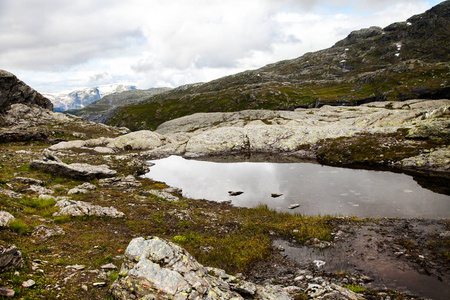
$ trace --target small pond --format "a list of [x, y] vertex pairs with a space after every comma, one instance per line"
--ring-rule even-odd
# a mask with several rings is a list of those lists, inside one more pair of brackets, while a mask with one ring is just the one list
[[[281, 211], [297, 212], [306, 215], [350, 215], [360, 217], [431, 218], [431, 219], [450, 218], [450, 196], [433, 192], [420, 186], [410, 175], [392, 172], [332, 167], [309, 162], [282, 163], [264, 162], [219, 162], [190, 160], [175, 156], [158, 160], [150, 161], [155, 164], [145, 176], [155, 180], [164, 182], [169, 186], [181, 188], [185, 197], [218, 201], [231, 201], [234, 206], [252, 207], [262, 203]], [[239, 191], [244, 192], [237, 196], [230, 196], [228, 191]], [[288, 209], [292, 204], [300, 204], [296, 209]], [[283, 194], [275, 199], [271, 194]]]

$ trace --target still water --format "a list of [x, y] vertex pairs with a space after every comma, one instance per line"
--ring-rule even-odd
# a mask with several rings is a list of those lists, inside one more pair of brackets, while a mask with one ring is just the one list
[[[281, 211], [297, 212], [306, 215], [335, 215], [365, 217], [433, 218], [450, 218], [450, 197], [421, 187], [411, 176], [393, 172], [342, 168], [325, 166], [313, 163], [230, 162], [224, 163], [207, 161], [189, 160], [176, 156], [172, 156], [159, 160], [150, 161], [155, 164], [145, 176], [155, 180], [164, 182], [169, 186], [181, 188], [185, 197], [218, 201], [231, 201], [234, 206], [252, 207], [261, 203]], [[243, 191], [240, 196], [230, 196], [228, 191]], [[291, 204], [300, 204], [296, 209], [288, 209]], [[273, 199], [272, 194], [283, 194]]]

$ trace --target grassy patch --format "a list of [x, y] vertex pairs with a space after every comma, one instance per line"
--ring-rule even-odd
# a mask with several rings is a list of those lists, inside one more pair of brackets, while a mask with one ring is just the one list
[[31, 229], [29, 227], [26, 223], [19, 219], [13, 219], [9, 224], [9, 228], [14, 231], [20, 234], [21, 235], [27, 235], [31, 233]]

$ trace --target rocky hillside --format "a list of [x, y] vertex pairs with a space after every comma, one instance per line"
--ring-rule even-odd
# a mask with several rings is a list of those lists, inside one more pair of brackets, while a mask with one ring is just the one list
[[317, 107], [325, 104], [342, 105], [352, 105], [381, 100], [401, 100], [421, 98], [430, 98], [434, 99], [450, 97], [450, 31], [450, 1], [445, 1], [422, 14], [414, 16], [403, 22], [392, 24], [384, 28], [374, 27], [353, 32], [330, 48], [320, 51], [306, 54], [296, 59], [279, 62], [259, 69], [221, 78], [207, 83], [188, 86], [152, 97], [144, 104], [134, 105], [120, 108], [108, 124], [125, 126], [133, 130], [144, 129], [154, 129], [165, 121], [197, 112], [237, 111], [247, 109], [264, 109], [289, 110], [300, 107]]
[[[419, 299], [410, 292], [387, 290], [381, 278], [365, 268], [349, 271], [326, 272], [317, 264], [296, 262], [280, 254], [283, 249], [273, 244], [273, 239], [291, 241], [305, 247], [346, 249], [345, 255], [367, 259], [367, 249], [372, 249], [371, 260], [413, 270], [413, 276], [425, 276], [449, 283], [448, 258], [450, 237], [448, 220], [356, 220], [350, 217], [312, 216], [276, 212], [265, 206], [250, 208], [235, 207], [228, 203], [185, 198], [180, 190], [138, 175], [148, 172], [147, 158], [176, 154], [194, 157], [207, 155], [268, 153], [287, 156], [316, 157], [325, 163], [363, 163], [425, 171], [448, 182], [450, 164], [448, 144], [450, 100], [415, 100], [366, 104], [358, 107], [330, 107], [284, 111], [250, 110], [231, 113], [196, 114], [161, 124], [157, 132], [146, 130], [135, 132], [86, 121], [74, 116], [53, 112], [50, 103], [9, 73], [4, 73], [13, 84], [3, 84], [0, 130], [0, 297], [31, 299], [266, 299]], [[195, 88], [189, 85], [178, 90]]]
[[54, 105], [54, 109], [58, 112], [62, 112], [73, 109], [80, 109], [110, 94], [115, 93], [119, 93], [124, 91], [133, 90], [137, 88], [131, 85], [113, 84], [104, 85], [76, 90], [72, 91], [68, 93], [52, 94], [45, 94], [45, 96], [51, 100]]
[[[115, 93], [108, 95], [81, 109], [73, 112], [75, 115], [79, 116], [83, 119], [99, 123], [106, 123], [113, 115], [116, 108], [127, 105], [140, 103], [152, 96], [169, 91], [172, 88], [153, 88], [148, 90], [134, 90], [126, 91]], [[71, 110], [67, 112], [72, 113]]]
[[52, 109], [53, 107], [52, 102], [40, 94], [20, 80], [14, 75], [4, 70], [0, 70], [0, 114], [9, 108], [13, 104], [18, 103], [22, 103], [30, 105], [36, 105], [42, 107], [46, 109]]

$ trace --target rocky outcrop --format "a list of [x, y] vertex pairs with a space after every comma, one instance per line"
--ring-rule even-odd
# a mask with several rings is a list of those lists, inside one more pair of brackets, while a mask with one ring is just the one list
[[205, 267], [197, 262], [193, 257], [180, 246], [157, 237], [145, 239], [141, 237], [132, 240], [125, 251], [124, 261], [120, 273], [121, 277], [112, 284], [111, 291], [115, 299], [212, 299], [255, 299], [276, 300], [293, 299], [280, 286], [263, 286], [240, 280], [233, 276], [225, 274], [223, 270]]
[[52, 102], [40, 94], [20, 80], [14, 75], [4, 70], [0, 70], [0, 113], [13, 104], [20, 103], [30, 105], [35, 105], [52, 111], [53, 107]]
[[18, 249], [15, 245], [1, 245], [0, 243], [0, 273], [10, 270], [19, 269], [23, 267], [24, 263], [21, 252]]
[[74, 201], [69, 198], [63, 197], [57, 199], [56, 206], [60, 208], [59, 212], [55, 212], [52, 216], [59, 216], [66, 215], [78, 217], [79, 216], [98, 216], [103, 217], [105, 216], [115, 218], [119, 218], [124, 216], [124, 213], [119, 211], [113, 207], [103, 207], [98, 205], [94, 205], [86, 202], [80, 201]]
[[75, 148], [83, 149], [91, 149], [100, 153], [114, 153], [115, 151], [128, 150], [147, 150], [156, 148], [162, 146], [164, 137], [161, 134], [147, 130], [142, 130], [144, 131], [132, 132], [116, 138], [103, 138], [87, 140], [80, 140], [64, 142], [59, 143], [50, 147], [49, 150], [63, 150]]
[[62, 176], [69, 177], [82, 180], [91, 180], [95, 178], [104, 178], [111, 177], [115, 176], [117, 172], [113, 170], [109, 169], [108, 165], [92, 165], [80, 163], [67, 164], [63, 162], [57, 157], [50, 152], [48, 150], [42, 160], [35, 160], [31, 161], [30, 166], [33, 168], [38, 169], [57, 175]]

